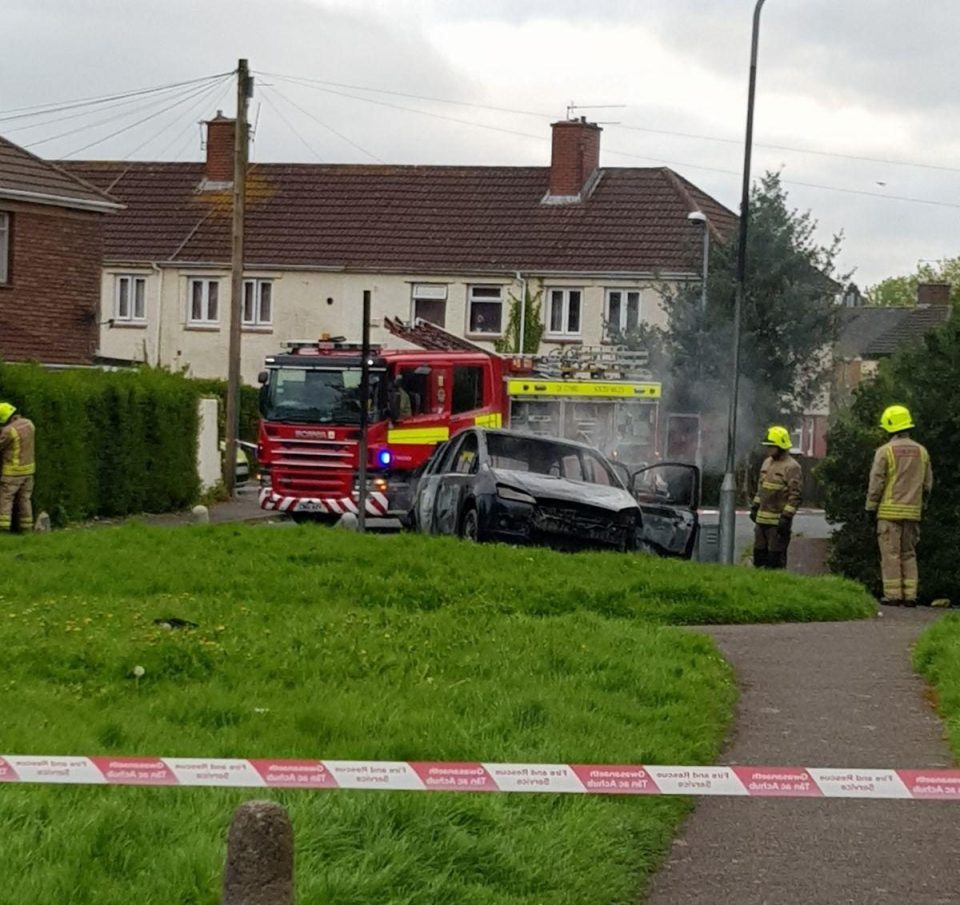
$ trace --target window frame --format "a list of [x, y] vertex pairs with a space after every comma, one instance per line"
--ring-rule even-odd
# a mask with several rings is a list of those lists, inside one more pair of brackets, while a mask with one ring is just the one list
[[[220, 315], [221, 307], [220, 290], [221, 278], [206, 276], [192, 276], [187, 278], [187, 326], [196, 329], [220, 329]], [[194, 286], [198, 283], [203, 285], [201, 301], [204, 316], [198, 319], [193, 317]], [[216, 288], [216, 318], [209, 318], [210, 304], [210, 288], [213, 284]]]
[[[466, 304], [466, 333], [471, 336], [494, 339], [503, 337], [504, 323], [504, 286], [500, 284], [479, 283], [467, 285]], [[478, 330], [473, 328], [473, 304], [499, 304], [498, 328], [496, 331]], [[496, 300], [491, 296], [475, 296], [476, 290], [485, 291], [496, 290], [497, 294]]]
[[418, 302], [424, 302], [442, 305], [442, 316], [439, 321], [424, 317], [423, 319], [444, 329], [446, 325], [447, 306], [449, 299], [449, 285], [445, 283], [412, 283], [411, 288], [410, 321], [414, 323], [418, 318]]
[[[243, 279], [243, 300], [241, 308], [241, 321], [243, 329], [265, 331], [273, 329], [274, 296], [273, 291], [275, 281], [271, 278], [249, 277]], [[247, 318], [247, 299], [248, 287], [253, 287], [253, 318]], [[267, 318], [263, 318], [263, 291], [265, 287], [269, 289], [268, 296], [268, 304], [269, 314]]]
[[[147, 284], [148, 276], [144, 274], [128, 273], [114, 274], [114, 290], [113, 321], [125, 324], [134, 324], [141, 325], [147, 323]], [[125, 284], [127, 288], [127, 314], [122, 314], [121, 303], [122, 289]], [[137, 286], [142, 286], [142, 311], [137, 315]]]
[[[604, 313], [606, 324], [605, 332], [608, 337], [615, 332], [624, 333], [631, 329], [629, 325], [629, 312], [630, 296], [635, 294], [637, 304], [636, 327], [642, 323], [643, 300], [642, 290], [636, 288], [616, 287], [607, 287], [605, 291], [605, 300]], [[611, 306], [611, 296], [614, 292], [620, 294], [621, 298], [618, 323], [613, 323], [610, 312]]]
[[[547, 302], [546, 309], [545, 337], [560, 339], [579, 339], [583, 336], [584, 306], [584, 287], [566, 287], [554, 286], [545, 288]], [[555, 292], [561, 295], [561, 330], [553, 330], [554, 299]], [[570, 326], [570, 308], [571, 296], [575, 292], [578, 296], [577, 328], [573, 330]]]

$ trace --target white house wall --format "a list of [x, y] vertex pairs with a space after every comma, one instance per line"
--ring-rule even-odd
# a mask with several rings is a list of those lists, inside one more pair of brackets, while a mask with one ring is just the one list
[[[492, 348], [495, 337], [468, 333], [467, 308], [468, 286], [503, 286], [502, 323], [506, 325], [511, 298], [521, 295], [518, 280], [485, 276], [401, 274], [360, 274], [336, 272], [249, 270], [244, 278], [272, 280], [272, 324], [268, 327], [243, 327], [241, 376], [246, 383], [253, 384], [266, 356], [279, 352], [286, 341], [319, 338], [323, 333], [360, 341], [363, 290], [371, 290], [371, 342], [397, 346], [397, 342], [382, 326], [384, 317], [411, 318], [412, 291], [415, 284], [444, 284], [447, 288], [445, 329]], [[101, 355], [108, 358], [157, 364], [200, 377], [226, 376], [228, 331], [225, 316], [230, 290], [230, 272], [222, 268], [162, 268], [112, 266], [105, 268], [102, 288]], [[612, 279], [544, 278], [543, 318], [547, 317], [546, 293], [551, 287], [582, 290], [582, 333], [564, 340], [595, 345], [603, 341], [607, 289], [640, 290], [640, 322], [664, 326], [667, 320], [654, 282]], [[219, 279], [219, 322], [211, 325], [191, 325], [188, 320], [188, 288], [191, 278]], [[140, 276], [146, 280], [145, 317], [142, 321], [117, 319], [116, 285], [119, 276]], [[524, 275], [533, 292], [541, 285], [540, 277]], [[545, 335], [544, 350], [560, 344]]]

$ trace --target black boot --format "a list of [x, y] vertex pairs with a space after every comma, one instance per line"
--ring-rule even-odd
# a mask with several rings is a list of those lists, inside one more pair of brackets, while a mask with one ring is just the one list
[[766, 549], [757, 549], [755, 548], [753, 552], [753, 564], [755, 568], [769, 568], [769, 551]]
[[768, 554], [768, 568], [775, 569], [786, 569], [787, 557], [786, 551], [774, 553], [772, 552]]

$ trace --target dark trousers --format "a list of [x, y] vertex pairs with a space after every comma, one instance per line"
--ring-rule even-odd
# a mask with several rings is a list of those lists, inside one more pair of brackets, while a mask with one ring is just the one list
[[787, 552], [791, 537], [790, 531], [783, 531], [776, 525], [766, 525], [756, 524], [755, 529], [753, 563], [756, 568], [781, 569], [786, 568], [787, 560]]

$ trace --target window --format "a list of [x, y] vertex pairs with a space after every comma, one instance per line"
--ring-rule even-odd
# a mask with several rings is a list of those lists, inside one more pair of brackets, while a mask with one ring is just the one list
[[607, 293], [607, 310], [606, 314], [608, 335], [625, 332], [635, 329], [640, 323], [640, 292], [636, 290], [609, 289]]
[[447, 294], [447, 286], [442, 284], [414, 284], [412, 288], [412, 297], [411, 316], [412, 320], [422, 319], [441, 327], [445, 327], [445, 317]]
[[270, 326], [272, 322], [272, 280], [244, 280], [243, 311], [242, 322], [244, 326]]
[[430, 375], [428, 371], [418, 368], [403, 368], [398, 373], [391, 384], [391, 392], [393, 396], [393, 405], [392, 409], [395, 414], [395, 420], [429, 413], [430, 409]]
[[468, 290], [468, 332], [475, 334], [481, 334], [502, 335], [502, 288], [498, 286], [470, 286]]
[[147, 280], [146, 276], [124, 275], [118, 275], [115, 279], [115, 301], [114, 318], [118, 321], [144, 321], [146, 316], [145, 309], [146, 287]]
[[483, 368], [478, 366], [462, 366], [453, 368], [453, 389], [451, 413], [456, 414], [482, 408], [484, 404], [483, 399]]
[[550, 289], [548, 293], [548, 334], [555, 336], [579, 336], [581, 332], [582, 289]]
[[459, 474], [471, 474], [476, 473], [479, 462], [478, 457], [478, 442], [475, 434], [469, 433], [465, 437], [456, 454], [453, 465], [452, 471]]
[[9, 280], [10, 233], [11, 231], [11, 217], [9, 213], [4, 212], [0, 212], [0, 284], [7, 284]]
[[219, 323], [219, 279], [194, 278], [189, 280], [188, 315], [189, 324], [200, 325], [215, 325]]

